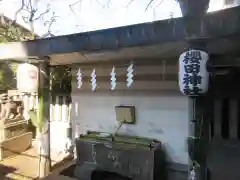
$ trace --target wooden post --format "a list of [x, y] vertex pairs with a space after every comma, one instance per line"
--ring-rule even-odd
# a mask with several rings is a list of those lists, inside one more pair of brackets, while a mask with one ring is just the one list
[[48, 175], [50, 171], [51, 166], [50, 149], [50, 100], [49, 96], [50, 92], [50, 79], [49, 81], [50, 74], [49, 65], [49, 61], [50, 60], [46, 59], [44, 61], [40, 63], [39, 68], [39, 85], [38, 96], [39, 114], [41, 114], [37, 117], [41, 119], [38, 120], [45, 123], [42, 124], [44, 124], [42, 129], [39, 129], [40, 146], [39, 157], [40, 158], [39, 163], [39, 178], [42, 178]]
[[201, 106], [199, 106], [199, 102], [202, 97], [191, 97], [189, 98], [190, 102], [189, 101], [190, 105], [189, 109], [190, 115], [190, 126], [189, 131], [190, 129], [189, 135], [190, 133], [189, 144], [189, 153], [190, 159], [192, 162], [193, 163], [190, 170], [190, 173], [193, 167], [197, 169], [195, 169], [196, 175], [195, 179], [201, 179], [200, 176], [200, 168], [202, 164], [201, 164], [200, 160], [201, 160], [199, 152], [200, 152], [200, 148], [201, 134], [203, 119], [202, 120], [203, 116]]
[[206, 160], [207, 150], [209, 139], [210, 134], [209, 129], [211, 117], [212, 109], [212, 100], [209, 92], [204, 96], [202, 96], [190, 98], [190, 105], [189, 109], [190, 117], [190, 124], [191, 126], [189, 127], [190, 133], [189, 131], [192, 141], [190, 145], [189, 150], [190, 159], [196, 161], [201, 166], [196, 166], [196, 179], [199, 180], [203, 180], [207, 179], [207, 167]]

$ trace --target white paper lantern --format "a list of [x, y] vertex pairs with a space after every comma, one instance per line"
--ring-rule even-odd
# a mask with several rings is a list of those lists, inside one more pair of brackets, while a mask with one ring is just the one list
[[207, 61], [209, 60], [209, 56], [206, 52], [199, 50], [190, 50], [181, 54], [179, 60], [179, 83], [180, 91], [184, 94], [190, 96], [195, 96], [206, 93], [208, 91], [209, 79], [209, 74], [207, 70]]
[[38, 91], [38, 86], [39, 72], [38, 67], [35, 66], [31, 64], [25, 63], [24, 64], [20, 64], [17, 69], [17, 87], [20, 92], [33, 93]]

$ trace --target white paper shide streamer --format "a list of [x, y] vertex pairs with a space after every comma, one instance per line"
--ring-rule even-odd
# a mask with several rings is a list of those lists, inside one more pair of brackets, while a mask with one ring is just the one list
[[134, 69], [133, 68], [133, 64], [131, 64], [127, 69], [127, 81], [126, 79], [127, 83], [127, 87], [129, 88], [132, 84], [133, 82], [133, 78], [134, 74], [133, 76]]
[[190, 96], [195, 96], [206, 93], [208, 91], [209, 79], [209, 74], [206, 66], [209, 59], [209, 55], [205, 52], [200, 50], [190, 50], [181, 54], [179, 60], [179, 83], [180, 91], [184, 94]]
[[111, 90], [115, 90], [116, 86], [116, 78], [115, 67], [113, 67], [111, 73], [110, 72], [111, 77], [110, 81], [111, 79]]
[[82, 73], [80, 67], [77, 72], [77, 88], [80, 89], [81, 89], [82, 85]]
[[94, 69], [91, 74], [91, 81], [92, 87], [92, 91], [95, 91], [97, 86], [96, 77], [96, 73], [95, 69]]

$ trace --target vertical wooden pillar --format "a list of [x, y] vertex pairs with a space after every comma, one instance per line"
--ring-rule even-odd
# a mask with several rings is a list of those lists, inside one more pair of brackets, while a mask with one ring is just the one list
[[39, 177], [41, 178], [46, 176], [49, 174], [51, 166], [50, 151], [50, 100], [49, 96], [50, 94], [50, 80], [49, 61], [50, 60], [46, 59], [44, 61], [40, 63], [39, 68], [39, 85], [38, 96], [39, 110], [40, 114], [38, 118], [40, 118], [39, 121], [43, 122], [44, 126], [43, 127], [40, 131], [40, 141], [41, 143], [39, 155], [40, 160], [39, 165]]

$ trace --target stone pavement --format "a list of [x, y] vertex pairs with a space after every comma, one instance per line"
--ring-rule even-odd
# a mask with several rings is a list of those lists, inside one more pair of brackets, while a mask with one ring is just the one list
[[[34, 147], [30, 149], [19, 155], [17, 155], [13, 157], [8, 158], [0, 162], [0, 180], [8, 180], [12, 179], [17, 180], [31, 180], [36, 179], [38, 176], [38, 163], [39, 163], [37, 155], [37, 149]], [[52, 166], [58, 166], [59, 162], [63, 161], [63, 160], [66, 155], [64, 154], [53, 153], [51, 154], [52, 162]], [[59, 166], [58, 169], [60, 168]]]
[[53, 175], [55, 176], [50, 176], [43, 179], [44, 180], [77, 180], [79, 179], [71, 178], [66, 176], [60, 175]]

